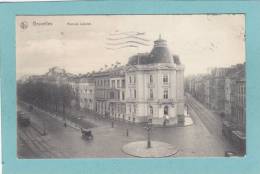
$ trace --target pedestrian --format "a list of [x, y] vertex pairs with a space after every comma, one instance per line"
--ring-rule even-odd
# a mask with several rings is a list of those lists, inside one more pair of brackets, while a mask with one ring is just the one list
[[164, 119], [163, 124], [164, 128], [166, 125], [166, 119]]
[[126, 129], [126, 134], [127, 138], [129, 135], [129, 131], [130, 130]]

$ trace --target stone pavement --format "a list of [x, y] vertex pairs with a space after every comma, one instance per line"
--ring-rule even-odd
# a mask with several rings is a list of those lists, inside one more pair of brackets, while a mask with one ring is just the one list
[[[92, 123], [96, 126], [90, 129], [94, 136], [94, 140], [88, 141], [81, 138], [81, 133], [79, 129], [76, 129], [71, 126], [64, 127], [63, 122], [53, 117], [46, 113], [33, 113], [31, 115], [32, 120], [38, 124], [34, 125], [42, 125], [43, 122], [42, 117], [46, 122], [47, 136], [42, 136], [29, 127], [29, 130], [18, 129], [18, 134], [21, 139], [25, 139], [27, 141], [19, 141], [22, 143], [18, 143], [18, 153], [21, 151], [20, 158], [97, 158], [128, 158], [133, 156], [127, 154], [122, 151], [122, 147], [127, 144], [132, 142], [143, 141], [147, 140], [147, 132], [142, 124], [130, 124], [121, 120], [115, 120], [103, 119], [90, 112], [73, 112], [73, 117], [78, 118], [83, 122], [84, 121]], [[194, 123], [193, 125], [184, 127], [182, 126], [152, 127], [151, 134], [151, 140], [163, 142], [170, 144], [174, 147], [178, 147], [178, 152], [172, 157], [179, 157], [218, 156], [224, 156], [225, 151], [233, 151], [233, 147], [218, 133], [213, 133], [204, 124], [205, 120], [200, 119], [201, 113], [192, 105], [189, 110], [190, 116]], [[29, 146], [35, 153], [31, 153], [31, 150], [26, 148], [28, 144], [23, 142], [31, 142]], [[128, 129], [129, 134], [127, 137], [126, 133]], [[201, 110], [206, 111], [202, 107]], [[24, 132], [26, 136], [22, 136]], [[112, 128], [112, 122], [114, 123]]]
[[167, 157], [171, 156], [177, 153], [177, 148], [167, 143], [162, 142], [158, 141], [151, 141], [151, 148], [147, 148], [147, 141], [135, 141], [137, 142], [132, 142], [127, 144], [122, 147], [123, 152], [124, 152], [129, 155], [136, 157], [150, 158]]

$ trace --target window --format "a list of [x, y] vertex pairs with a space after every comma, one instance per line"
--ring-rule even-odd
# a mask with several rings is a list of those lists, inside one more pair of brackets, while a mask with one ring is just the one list
[[121, 81], [117, 80], [117, 88], [120, 88], [120, 82]]
[[132, 98], [132, 91], [133, 90], [129, 89], [130, 98]]
[[168, 83], [168, 75], [166, 74], [164, 75], [163, 76], [163, 83], [166, 84]]
[[168, 115], [168, 106], [165, 106], [164, 109], [164, 115]]
[[114, 92], [110, 92], [110, 99], [114, 99]]
[[153, 77], [154, 76], [150, 75], [150, 83], [153, 83]]
[[125, 100], [125, 92], [123, 90], [122, 95], [122, 100]]
[[134, 89], [134, 98], [136, 98], [136, 89]]
[[136, 82], [136, 76], [134, 76], [134, 85]]
[[149, 108], [150, 115], [153, 116], [153, 107], [151, 105]]
[[150, 99], [153, 99], [153, 89], [150, 89]]
[[112, 80], [112, 88], [115, 88], [115, 80]]
[[164, 99], [168, 99], [168, 90], [166, 88], [164, 91], [163, 97]]
[[122, 88], [125, 88], [125, 80], [122, 80], [122, 86], [121, 84]]
[[130, 75], [129, 77], [129, 83], [131, 84], [132, 83], [132, 79]]

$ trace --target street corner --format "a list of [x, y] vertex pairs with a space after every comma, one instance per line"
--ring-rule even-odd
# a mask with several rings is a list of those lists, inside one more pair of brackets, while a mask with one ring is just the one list
[[192, 126], [194, 123], [193, 119], [189, 116], [185, 116], [182, 122], [179, 122], [178, 125], [179, 126], [181, 127]]

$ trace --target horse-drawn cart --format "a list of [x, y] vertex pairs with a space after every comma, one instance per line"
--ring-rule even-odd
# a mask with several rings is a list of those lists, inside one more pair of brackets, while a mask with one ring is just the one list
[[91, 130], [89, 130], [81, 128], [82, 138], [89, 140], [92, 140], [94, 138]]

